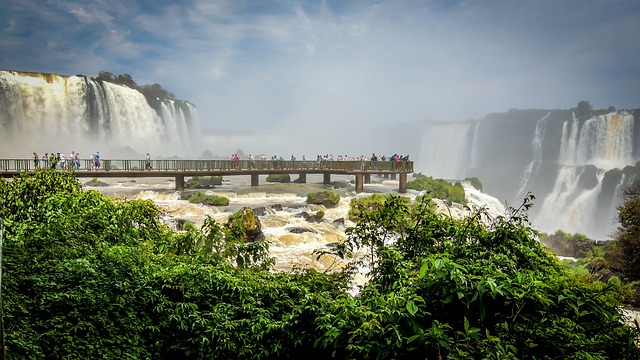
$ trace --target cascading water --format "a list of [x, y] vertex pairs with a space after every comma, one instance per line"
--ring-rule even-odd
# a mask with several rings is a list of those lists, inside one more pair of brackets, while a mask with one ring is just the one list
[[457, 179], [463, 177], [468, 165], [470, 140], [472, 139], [475, 123], [440, 123], [429, 127], [422, 141], [420, 153], [425, 174], [436, 177], [448, 179]]
[[561, 146], [560, 163], [569, 165], [592, 164], [604, 169], [620, 168], [633, 163], [633, 125], [634, 119], [632, 115], [628, 114], [611, 113], [591, 118], [585, 121], [580, 130], [579, 123], [574, 117], [571, 127], [570, 135], [564, 138]]
[[[506, 202], [518, 205], [529, 190], [536, 198], [530, 215], [534, 227], [547, 232], [558, 230], [582, 233], [597, 239], [607, 239], [616, 228], [615, 220], [621, 192], [636, 179], [640, 179], [640, 170], [636, 164], [638, 151], [634, 146], [640, 142], [636, 138], [640, 132], [634, 129], [635, 119], [633, 113], [625, 111], [596, 112], [591, 118], [579, 118], [570, 110], [532, 110], [513, 110], [503, 114], [492, 114], [480, 120], [473, 126], [468, 123], [436, 123], [427, 127], [422, 144], [421, 162], [415, 168], [429, 176], [460, 180], [474, 176], [480, 178], [486, 192]], [[435, 151], [439, 148], [438, 159], [434, 160], [425, 151]]]
[[529, 188], [531, 188], [533, 179], [537, 176], [542, 160], [542, 146], [544, 137], [544, 130], [547, 120], [551, 113], [550, 112], [537, 122], [535, 131], [532, 142], [533, 159], [525, 168], [520, 186], [516, 196], [518, 198], [524, 198]]
[[159, 155], [188, 155], [198, 142], [197, 112], [191, 103], [170, 100], [159, 101], [160, 111], [152, 108], [143, 94], [134, 89], [107, 82], [98, 82], [83, 76], [66, 76], [47, 74], [0, 71], [0, 151], [3, 157], [29, 157], [33, 151], [40, 153], [51, 151], [69, 152], [73, 150], [89, 154], [99, 149], [108, 156], [108, 149], [132, 148], [138, 154], [149, 152]]

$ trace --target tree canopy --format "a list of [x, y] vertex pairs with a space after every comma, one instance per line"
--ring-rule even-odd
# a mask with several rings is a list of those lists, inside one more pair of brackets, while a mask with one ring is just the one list
[[175, 99], [175, 95], [163, 88], [160, 84], [144, 85], [138, 85], [133, 79], [131, 75], [127, 74], [115, 75], [110, 72], [104, 71], [100, 71], [98, 75], [94, 80], [101, 82], [104, 81], [126, 86], [139, 91], [148, 98], [164, 100], [168, 99], [172, 100]]
[[[620, 288], [615, 282], [603, 283], [570, 272], [538, 242], [526, 216], [530, 200], [506, 216], [493, 219], [481, 211], [462, 221], [437, 214], [429, 200], [412, 204], [392, 195], [374, 209], [360, 211], [358, 225], [347, 230], [348, 240], [317, 256], [332, 256], [351, 264], [343, 270], [326, 274], [307, 268], [288, 273], [275, 271], [266, 246], [240, 241], [242, 230], [222, 227], [209, 217], [202, 228], [188, 227], [180, 233], [171, 230], [160, 220], [161, 210], [149, 200], [112, 200], [94, 191], [84, 191], [72, 174], [39, 169], [8, 181], [0, 178], [0, 215], [6, 220], [2, 269], [7, 354], [12, 358], [151, 358], [155, 359], [268, 358], [295, 358], [312, 355], [322, 358], [360, 358], [549, 359], [639, 359], [638, 331], [624, 324], [620, 307]], [[351, 280], [358, 269], [367, 269], [368, 282], [355, 290]]]

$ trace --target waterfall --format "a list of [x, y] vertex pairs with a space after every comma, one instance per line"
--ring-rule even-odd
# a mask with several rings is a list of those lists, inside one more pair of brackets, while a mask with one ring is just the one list
[[575, 116], [571, 124], [564, 123], [559, 163], [569, 165], [592, 164], [604, 169], [620, 168], [633, 163], [633, 116], [627, 113], [611, 113], [590, 118], [585, 121], [581, 128]]
[[[640, 143], [632, 111], [598, 111], [589, 119], [579, 119], [572, 110], [552, 110], [531, 109], [527, 110], [511, 110], [507, 113], [491, 114], [475, 122], [449, 123], [434, 123], [427, 127], [422, 142], [422, 156], [430, 160], [416, 165], [416, 169], [430, 176], [448, 179], [461, 179], [471, 176], [478, 177], [487, 193], [505, 202], [519, 202], [529, 190], [537, 199], [531, 211], [532, 225], [540, 230], [577, 232], [600, 239], [606, 238], [610, 235], [619, 200], [611, 197], [619, 197], [624, 188], [640, 177], [640, 170], [635, 165], [634, 143]], [[622, 181], [618, 176], [624, 172]], [[602, 182], [606, 177], [606, 187]]]
[[158, 100], [161, 109], [157, 111], [149, 105], [144, 95], [137, 90], [108, 82], [98, 82], [83, 76], [67, 76], [48, 74], [0, 71], [0, 150], [4, 157], [29, 157], [33, 151], [40, 153], [53, 151], [66, 153], [74, 150], [87, 155], [97, 150], [109, 157], [108, 149], [130, 148], [140, 154], [151, 152], [157, 155], [176, 155], [185, 156], [193, 147], [193, 143], [198, 141], [197, 112], [193, 105], [175, 100]]
[[563, 167], [560, 171], [555, 183], [552, 191], [544, 200], [538, 215], [534, 220], [541, 230], [552, 233], [559, 229], [568, 232], [595, 234], [598, 230], [592, 228], [592, 220], [595, 213], [598, 194], [601, 186], [605, 171], [601, 170], [597, 170], [597, 185], [590, 189], [582, 188], [581, 183], [585, 180], [581, 177], [586, 176], [585, 167]]
[[563, 122], [561, 146], [560, 150], [559, 161], [560, 164], [571, 165], [576, 165], [576, 157], [578, 138], [578, 127], [579, 129], [578, 120], [576, 117], [574, 112], [572, 112], [572, 122], [566, 121]]
[[440, 123], [434, 124], [428, 127], [422, 141], [420, 153], [421, 162], [420, 167], [425, 175], [438, 178], [451, 179], [464, 179], [466, 175], [466, 169], [469, 165], [470, 153], [470, 141], [473, 137], [473, 131], [475, 128], [475, 124], [466, 122], [467, 123]]
[[518, 199], [523, 199], [528, 191], [532, 188], [532, 182], [537, 175], [542, 159], [542, 148], [544, 140], [544, 131], [547, 120], [551, 114], [551, 111], [537, 122], [531, 145], [533, 157], [532, 161], [525, 167], [523, 176], [516, 197]]

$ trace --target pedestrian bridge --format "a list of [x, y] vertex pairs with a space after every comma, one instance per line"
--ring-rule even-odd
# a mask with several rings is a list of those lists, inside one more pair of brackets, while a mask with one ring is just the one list
[[[223, 160], [150, 160], [151, 169], [146, 169], [145, 160], [124, 160], [108, 159], [100, 160], [100, 168], [94, 167], [91, 159], [82, 159], [79, 170], [71, 167], [69, 160], [63, 169], [58, 163], [55, 170], [74, 172], [77, 177], [97, 178], [101, 177], [122, 178], [155, 177], [174, 177], [176, 190], [180, 191], [184, 190], [185, 178], [201, 176], [250, 176], [252, 186], [259, 186], [259, 175], [284, 174], [298, 175], [298, 183], [306, 183], [307, 174], [323, 174], [323, 184], [331, 184], [331, 175], [353, 175], [355, 179], [355, 189], [357, 193], [363, 192], [363, 185], [370, 182], [370, 175], [379, 175], [386, 176], [393, 180], [398, 179], [399, 183], [398, 193], [406, 193], [407, 174], [413, 173], [413, 161], [398, 162], [386, 161], [378, 161], [374, 163], [370, 161], [301, 161], [241, 160], [237, 161]], [[37, 170], [33, 159], [0, 159], [0, 176], [10, 178], [25, 172]], [[51, 169], [51, 164], [48, 160], [42, 159], [39, 164], [39, 169]]]

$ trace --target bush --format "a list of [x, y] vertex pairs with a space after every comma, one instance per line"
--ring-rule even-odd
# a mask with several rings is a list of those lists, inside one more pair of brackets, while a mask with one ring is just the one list
[[477, 177], [469, 177], [471, 178], [466, 178], [465, 181], [470, 183], [474, 188], [480, 191], [484, 190], [481, 182]]
[[185, 184], [185, 188], [194, 189], [211, 189], [216, 187], [214, 186], [218, 186], [222, 185], [222, 176], [212, 176], [210, 177], [193, 177], [187, 180]]
[[225, 197], [217, 195], [207, 195], [202, 191], [198, 191], [189, 197], [189, 203], [199, 203], [210, 206], [229, 206], [229, 199]]
[[447, 181], [440, 179], [435, 179], [428, 177], [419, 176], [414, 180], [408, 182], [406, 188], [419, 191], [424, 191], [434, 198], [450, 201], [461, 204], [466, 204], [464, 188], [460, 182], [453, 184]]
[[[377, 212], [391, 195], [372, 194], [372, 195], [364, 197], [352, 198], [350, 202], [350, 208], [348, 214], [348, 218], [354, 221], [358, 221], [361, 217], [361, 213], [365, 211], [373, 212]], [[408, 198], [401, 197], [405, 203], [408, 202]]]
[[340, 200], [340, 195], [334, 192], [327, 190], [314, 193], [308, 193], [306, 202], [309, 204], [323, 205], [328, 208], [331, 208], [338, 204]]
[[291, 179], [289, 174], [271, 174], [267, 176], [266, 180], [267, 182], [286, 183], [290, 183]]
[[[191, 227], [178, 235], [160, 221], [161, 212], [150, 200], [114, 201], [95, 191], [83, 191], [75, 178], [59, 172], [42, 173], [0, 181], [0, 216], [4, 218], [2, 297], [6, 344], [12, 358], [84, 359], [88, 358], [197, 359], [301, 358], [313, 354], [316, 358], [385, 359], [435, 358], [544, 359], [638, 359], [640, 354], [636, 341], [640, 332], [624, 324], [618, 297], [621, 291], [618, 281], [603, 283], [572, 274], [541, 246], [534, 230], [527, 226], [524, 210], [517, 209], [485, 226], [489, 214], [478, 213], [459, 221], [434, 213], [428, 203], [406, 205], [402, 199], [391, 195], [377, 211], [363, 211], [356, 227], [347, 230], [347, 240], [329, 248], [337, 258], [350, 262], [343, 272], [332, 274], [300, 269], [286, 273], [277, 271], [268, 259], [267, 241], [244, 243], [242, 237], [248, 228], [239, 224], [252, 216], [246, 211], [228, 228], [208, 217], [199, 231]], [[359, 269], [370, 269], [366, 282], [354, 295], [348, 279]]]
[[618, 208], [618, 219], [619, 225], [614, 236], [615, 243], [611, 250], [607, 255], [609, 262], [619, 270], [628, 281], [636, 281], [640, 280], [640, 246], [640, 181], [637, 181], [623, 191], [623, 202]]

